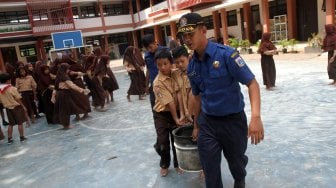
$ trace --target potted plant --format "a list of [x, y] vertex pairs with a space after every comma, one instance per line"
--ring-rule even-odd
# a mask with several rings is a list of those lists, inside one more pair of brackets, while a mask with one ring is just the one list
[[246, 39], [245, 40], [241, 40], [240, 42], [240, 46], [242, 49], [241, 48], [242, 52], [250, 54], [254, 53], [253, 52], [251, 46], [250, 48], [251, 44], [250, 41]]
[[299, 42], [295, 39], [290, 39], [288, 42], [289, 46], [291, 46], [291, 53], [298, 53], [298, 51], [296, 50], [294, 50], [295, 45]]
[[313, 33], [312, 32], [311, 37], [308, 38], [308, 46], [304, 47], [304, 52], [307, 53], [320, 53], [321, 51], [322, 41], [323, 41], [321, 36], [319, 34]]
[[287, 47], [289, 44], [288, 40], [286, 39], [281, 40], [278, 44], [282, 47], [282, 51], [283, 53], [287, 53]]
[[229, 46], [231, 46], [231, 47], [236, 49], [237, 50], [240, 45], [239, 39], [235, 38], [230, 38], [226, 41], [228, 41]]

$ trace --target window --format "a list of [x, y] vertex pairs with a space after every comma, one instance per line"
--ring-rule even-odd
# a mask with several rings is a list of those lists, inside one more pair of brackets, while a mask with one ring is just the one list
[[132, 6], [134, 15], [137, 11], [136, 2], [135, 0], [134, 0], [132, 0]]
[[203, 21], [205, 25], [207, 28], [208, 29], [214, 29], [213, 19], [212, 15], [204, 17], [203, 16]]
[[129, 14], [129, 10], [124, 8], [123, 5], [124, 4], [109, 4], [107, 5], [103, 5], [103, 8], [104, 16], [108, 16], [121, 15]]
[[23, 45], [25, 46], [20, 46], [19, 48], [21, 57], [35, 56], [37, 55], [37, 51], [36, 50], [35, 45]]
[[18, 11], [17, 14], [19, 23], [28, 23], [29, 21], [28, 12], [26, 11]]
[[140, 10], [142, 10], [146, 9], [150, 7], [150, 0], [141, 0], [140, 3]]
[[1, 24], [5, 25], [12, 24], [29, 23], [28, 14], [28, 12], [26, 11], [13, 11], [9, 12], [0, 12], [0, 26]]
[[229, 11], [228, 10], [227, 15], [228, 26], [234, 26], [238, 25], [237, 18], [237, 14], [236, 10], [231, 10], [233, 11]]
[[80, 6], [81, 13], [81, 17], [84, 18], [93, 17], [97, 17], [99, 16], [97, 12], [95, 7], [93, 6], [82, 6], [81, 8]]
[[36, 10], [32, 11], [33, 19], [33, 21], [37, 21], [48, 20], [48, 14], [46, 9], [41, 9], [43, 10]]
[[270, 12], [269, 13], [270, 19], [273, 19], [274, 16], [283, 15], [287, 14], [287, 8], [286, 1], [284, 0], [277, 0], [269, 2], [269, 8]]
[[128, 42], [128, 38], [126, 33], [122, 33], [118, 34], [114, 34], [109, 36], [108, 38], [108, 42], [109, 44], [113, 43], [115, 44], [126, 43]]
[[77, 7], [72, 7], [73, 20], [74, 19], [78, 19], [79, 18], [78, 9]]
[[158, 4], [165, 1], [166, 0], [153, 0], [154, 5]]
[[44, 49], [46, 53], [49, 53], [49, 51], [54, 49], [53, 44], [52, 42], [49, 42], [44, 44]]
[[92, 37], [88, 37], [84, 38], [86, 39], [86, 45], [100, 46], [100, 36], [94, 36]]

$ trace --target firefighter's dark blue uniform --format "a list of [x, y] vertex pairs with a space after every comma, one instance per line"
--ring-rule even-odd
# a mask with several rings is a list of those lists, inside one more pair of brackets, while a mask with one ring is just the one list
[[201, 112], [198, 118], [199, 131], [198, 142], [198, 146], [202, 165], [203, 165], [206, 178], [206, 186], [212, 188], [223, 187], [221, 177], [221, 152], [223, 151], [224, 155], [228, 162], [231, 173], [236, 181], [240, 181], [244, 179], [247, 174], [245, 168], [248, 160], [245, 154], [247, 146], [247, 122], [244, 110], [244, 101], [239, 82], [247, 86], [255, 77], [237, 51], [229, 47], [215, 43], [209, 41], [207, 45], [203, 59], [199, 60], [196, 51], [188, 67], [188, 76], [190, 80], [193, 95], [201, 95]]

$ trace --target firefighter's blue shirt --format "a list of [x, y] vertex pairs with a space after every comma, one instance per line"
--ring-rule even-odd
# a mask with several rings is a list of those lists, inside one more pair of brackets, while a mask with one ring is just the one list
[[206, 114], [216, 116], [223, 116], [243, 111], [244, 107], [244, 100], [239, 83], [246, 85], [248, 85], [255, 77], [237, 51], [230, 47], [215, 43], [209, 41], [206, 48], [205, 53], [202, 60], [200, 60], [198, 54], [195, 52], [188, 66], [188, 73], [193, 95], [201, 95], [201, 110]]

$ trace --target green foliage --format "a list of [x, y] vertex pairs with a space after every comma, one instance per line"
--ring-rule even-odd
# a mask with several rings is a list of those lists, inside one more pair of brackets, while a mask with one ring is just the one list
[[117, 58], [114, 52], [112, 50], [109, 54], [110, 59], [112, 60], [117, 59]]
[[319, 34], [313, 33], [312, 32], [311, 37], [308, 38], [308, 46], [315, 47], [321, 47], [322, 45], [322, 38]]
[[258, 40], [254, 45], [257, 49], [259, 48], [261, 41], [262, 40]]
[[31, 30], [31, 28], [26, 26], [21, 26], [23, 27], [12, 27], [0, 28], [0, 33], [11, 32], [18, 31], [22, 31]]
[[240, 47], [243, 48], [247, 49], [250, 48], [251, 44], [249, 40], [245, 39], [246, 40], [241, 40], [240, 43]]
[[288, 41], [288, 45], [291, 46], [291, 50], [294, 51], [294, 49], [295, 45], [299, 42], [295, 39], [291, 39]]
[[278, 45], [280, 45], [283, 49], [287, 49], [287, 46], [289, 46], [289, 41], [286, 39], [281, 40], [279, 43], [278, 41]]
[[237, 49], [240, 45], [239, 39], [235, 38], [229, 38], [228, 40], [229, 46], [231, 46], [233, 48]]

